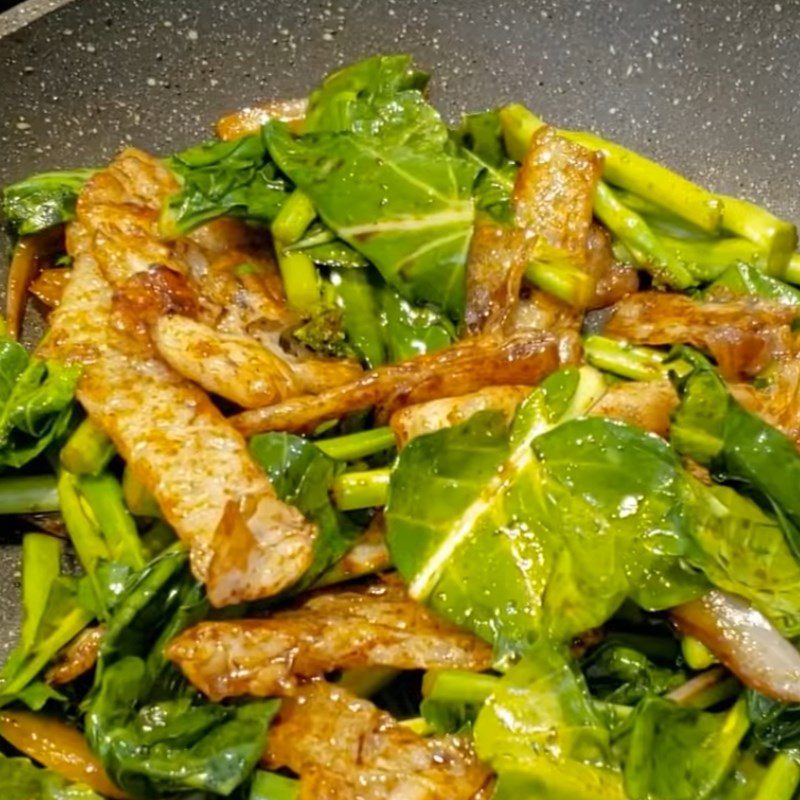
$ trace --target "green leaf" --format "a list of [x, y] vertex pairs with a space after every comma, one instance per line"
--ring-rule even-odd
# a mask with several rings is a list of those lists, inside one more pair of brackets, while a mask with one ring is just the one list
[[418, 89], [419, 77], [406, 78], [409, 59], [400, 56], [398, 61], [379, 57], [354, 65], [331, 77], [311, 99], [306, 135], [294, 138], [285, 124], [271, 121], [264, 129], [268, 150], [282, 171], [310, 197], [326, 225], [376, 266], [388, 283], [414, 302], [433, 302], [457, 320], [464, 309], [465, 265], [474, 216], [471, 192], [477, 170], [476, 165], [453, 153], [446, 126]]
[[268, 433], [253, 437], [249, 444], [251, 454], [267, 473], [279, 497], [297, 508], [319, 528], [314, 547], [314, 560], [302, 580], [301, 585], [306, 588], [350, 549], [360, 531], [347, 516], [336, 509], [331, 500], [330, 491], [335, 478], [346, 466], [327, 456], [312, 441], [287, 433]]
[[728, 712], [714, 714], [680, 706], [662, 698], [647, 698], [637, 709], [630, 740], [630, 746], [625, 765], [625, 784], [630, 800], [706, 800], [719, 788], [732, 770], [737, 758], [739, 745], [749, 726], [744, 705], [740, 701]]
[[705, 295], [714, 294], [716, 290], [723, 289], [738, 295], [749, 295], [763, 299], [795, 306], [800, 305], [800, 290], [780, 280], [769, 275], [762, 269], [747, 264], [741, 263], [729, 268], [703, 291]]
[[3, 192], [3, 213], [10, 228], [18, 236], [29, 235], [72, 220], [75, 215], [75, 207], [78, 195], [84, 184], [95, 171], [90, 169], [72, 170], [37, 174], [6, 187]]
[[476, 749], [482, 759], [492, 764], [503, 764], [524, 759], [529, 755], [542, 756], [564, 762], [574, 761], [608, 767], [614, 767], [609, 732], [596, 713], [583, 678], [563, 651], [546, 643], [540, 643], [506, 673], [479, 713], [474, 730]]
[[752, 735], [757, 743], [769, 749], [777, 751], [796, 750], [800, 745], [800, 704], [786, 704], [763, 695], [749, 688], [746, 693], [748, 716], [752, 724]]
[[201, 588], [190, 575], [186, 551], [177, 545], [150, 563], [128, 586], [108, 624], [96, 669], [94, 686], [87, 701], [85, 723], [88, 740], [114, 782], [132, 794], [144, 798], [163, 793], [199, 790], [226, 795], [246, 781], [263, 754], [269, 722], [277, 710], [278, 701], [256, 702], [226, 707], [204, 701], [185, 681], [176, 668], [164, 659], [163, 648], [177, 633], [207, 615], [209, 607]]
[[30, 358], [23, 347], [6, 336], [0, 336], [0, 468], [19, 468], [36, 458], [49, 446], [65, 437], [72, 421], [74, 410], [74, 393], [81, 370], [79, 366], [64, 366], [56, 362]]
[[476, 749], [480, 757], [490, 763], [499, 775], [497, 797], [587, 798], [624, 798], [621, 776], [611, 749], [609, 732], [596, 712], [582, 677], [564, 652], [546, 643], [540, 643], [505, 675], [478, 715], [474, 730]]
[[181, 189], [167, 200], [163, 209], [160, 224], [164, 235], [173, 238], [187, 233], [200, 225], [222, 216], [236, 217], [252, 222], [267, 224], [274, 219], [291, 191], [291, 187], [278, 172], [268, 153], [261, 134], [255, 134], [232, 141], [212, 141], [191, 148], [169, 158], [168, 165], [182, 183]]
[[69, 783], [56, 773], [49, 770], [38, 768], [27, 758], [8, 758], [0, 753], [0, 785], [3, 789], [6, 800], [101, 800], [100, 796], [84, 784]]
[[461, 425], [415, 439], [401, 453], [392, 476], [387, 513], [387, 536], [393, 560], [410, 585], [412, 596], [426, 600], [442, 614], [493, 642], [502, 651], [523, 649], [543, 633], [562, 641], [605, 622], [628, 596], [647, 609], [666, 608], [699, 595], [708, 583], [683, 562], [687, 547], [685, 503], [690, 499], [678, 459], [663, 440], [621, 423], [598, 418], [580, 419], [557, 425], [551, 409], [564, 408], [567, 419], [584, 411], [580, 402], [564, 400], [581, 394], [580, 387], [563, 383], [574, 371], [550, 377], [522, 406], [510, 430], [499, 413], [482, 412]]
[[687, 676], [681, 671], [656, 665], [647, 656], [635, 649], [610, 639], [591, 652], [583, 661], [582, 668], [588, 685], [593, 695], [609, 703], [634, 705], [645, 697], [651, 695], [662, 695], [685, 682]]
[[332, 273], [331, 281], [342, 316], [342, 325], [350, 344], [370, 368], [442, 349], [452, 343], [456, 337], [454, 326], [439, 310], [429, 305], [413, 305], [392, 288], [378, 275], [371, 270], [343, 270]]
[[513, 215], [511, 200], [517, 173], [517, 164], [506, 154], [499, 114], [496, 110], [464, 115], [459, 128], [452, 134], [455, 141], [463, 148], [462, 152], [466, 158], [473, 160], [480, 170], [473, 186], [473, 194], [477, 210], [488, 212], [495, 220], [502, 222], [511, 222]]
[[752, 501], [726, 486], [706, 486], [698, 482], [692, 482], [698, 499], [695, 507], [696, 523], [691, 526], [692, 545], [687, 557], [692, 564], [702, 570], [715, 586], [745, 598], [769, 618], [786, 637], [800, 636], [800, 564], [794, 556], [779, 522]]
[[48, 699], [60, 699], [60, 695], [35, 680], [62, 648], [68, 644], [94, 617], [80, 602], [80, 581], [71, 576], [61, 576], [51, 581], [45, 606], [33, 640], [21, 643], [10, 655], [0, 672], [0, 707], [18, 699], [37, 711]]
[[674, 416], [671, 431], [671, 442], [678, 452], [710, 467], [716, 481], [731, 484], [753, 496], [761, 505], [775, 513], [795, 558], [800, 559], [800, 482], [800, 456], [793, 441], [784, 434], [744, 408], [731, 396], [722, 380], [710, 366], [700, 363], [690, 374], [679, 382], [678, 389], [681, 402]]

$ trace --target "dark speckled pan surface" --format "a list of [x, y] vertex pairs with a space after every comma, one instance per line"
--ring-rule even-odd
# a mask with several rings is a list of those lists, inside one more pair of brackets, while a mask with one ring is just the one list
[[[800, 223], [800, 0], [584, 0], [479, 0], [333, 0], [274, 2], [251, 0], [74, 0], [0, 40], [0, 184], [43, 169], [104, 163], [121, 145], [134, 144], [164, 154], [202, 138], [217, 115], [262, 98], [302, 95], [331, 68], [375, 52], [409, 51], [434, 74], [433, 99], [448, 117], [511, 100], [526, 102], [543, 117], [565, 126], [590, 128], [651, 155], [717, 190], [749, 197]], [[0, 522], [0, 656], [14, 638], [18, 621], [18, 552], [13, 531]]]

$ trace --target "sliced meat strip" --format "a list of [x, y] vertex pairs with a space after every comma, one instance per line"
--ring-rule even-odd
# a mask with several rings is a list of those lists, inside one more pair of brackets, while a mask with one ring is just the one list
[[567, 257], [577, 266], [585, 265], [588, 239], [593, 217], [593, 206], [595, 191], [602, 173], [602, 156], [562, 137], [553, 128], [543, 127], [534, 136], [518, 173], [513, 194], [516, 224], [527, 233], [529, 245], [536, 251], [535, 237], [541, 237], [549, 247]]
[[216, 132], [220, 139], [227, 141], [238, 139], [248, 135], [258, 133], [263, 125], [274, 119], [286, 122], [298, 122], [304, 119], [309, 102], [304, 98], [284, 100], [272, 100], [253, 106], [249, 106], [222, 117], [216, 122]]
[[48, 670], [46, 674], [46, 681], [52, 685], [61, 685], [69, 683], [91, 670], [96, 663], [101, 643], [105, 634], [105, 626], [100, 625], [88, 628], [79, 634], [59, 655], [57, 660]]
[[506, 330], [512, 319], [519, 300], [522, 277], [525, 266], [525, 243], [524, 232], [521, 228], [480, 221], [476, 226], [471, 240], [467, 263], [467, 279], [465, 321], [468, 333], [475, 335], [486, 332]]
[[590, 410], [589, 415], [608, 417], [623, 421], [664, 437], [668, 434], [671, 414], [678, 403], [677, 393], [671, 383], [667, 379], [647, 382], [621, 382], [610, 386], [606, 393]]
[[242, 413], [232, 418], [233, 424], [246, 435], [273, 430], [303, 431], [312, 429], [322, 422], [375, 406], [381, 406], [382, 416], [388, 417], [399, 407], [440, 397], [466, 394], [487, 386], [515, 384], [534, 385], [559, 366], [555, 340], [538, 332], [527, 331], [514, 334], [506, 338], [489, 336], [463, 340], [446, 349], [375, 369], [357, 380], [318, 395], [294, 398], [278, 405]]
[[265, 760], [270, 769], [289, 768], [300, 776], [300, 800], [477, 800], [492, 782], [492, 773], [478, 760], [467, 740], [452, 736], [421, 738], [370, 703], [326, 682], [315, 682], [304, 688], [297, 697], [284, 701], [278, 716], [271, 728]]
[[798, 312], [790, 307], [747, 298], [718, 302], [696, 301], [684, 295], [651, 291], [631, 295], [616, 304], [604, 332], [636, 343], [653, 345], [690, 344], [707, 351], [714, 357], [723, 375], [730, 380], [753, 377], [773, 360], [790, 357], [795, 349], [790, 326]]
[[490, 386], [476, 392], [457, 397], [442, 398], [406, 407], [392, 415], [390, 422], [400, 448], [412, 439], [431, 432], [456, 425], [468, 419], [476, 413], [486, 410], [501, 411], [510, 422], [513, 417], [519, 404], [531, 391], [531, 386]]
[[[116, 262], [109, 270], [121, 268], [122, 246], [108, 247], [114, 226], [97, 229], [94, 221], [113, 216], [107, 208], [101, 215], [93, 203], [106, 203], [112, 183], [102, 171], [90, 180], [79, 198], [76, 221], [69, 225], [67, 241], [75, 263], [60, 307], [53, 313], [50, 333], [41, 348], [42, 355], [84, 365], [77, 396], [89, 415], [109, 435], [139, 481], [155, 496], [165, 517], [179, 536], [190, 544], [193, 572], [207, 586], [210, 602], [220, 605], [271, 596], [297, 581], [311, 561], [315, 528], [296, 510], [278, 500], [267, 477], [250, 456], [245, 442], [198, 387], [182, 378], [159, 359], [130, 355], [138, 350], [126, 326], [114, 327], [112, 288], [100, 268], [109, 253]], [[116, 215], [140, 217], [135, 190], [127, 203], [117, 195]], [[146, 262], [140, 251], [129, 250], [124, 257], [131, 263]], [[125, 235], [128, 248], [135, 248], [136, 238]], [[144, 253], [149, 252], [149, 242], [144, 241]], [[114, 224], [126, 228], [122, 219]]]
[[610, 235], [599, 223], [595, 222], [590, 227], [587, 243], [586, 271], [594, 278], [595, 284], [594, 295], [589, 304], [589, 308], [596, 309], [608, 306], [628, 295], [638, 291], [640, 281], [637, 269], [631, 265], [618, 263], [613, 254]]
[[167, 648], [166, 656], [176, 663], [194, 686], [216, 702], [228, 697], [247, 695], [263, 697], [292, 695], [300, 683], [336, 670], [370, 666], [385, 666], [400, 669], [440, 669], [453, 668], [482, 671], [492, 667], [492, 649], [481, 640], [446, 623], [421, 604], [409, 598], [403, 585], [398, 582], [378, 582], [365, 587], [331, 591], [313, 596], [294, 609], [279, 612], [265, 619], [202, 622], [181, 633]]

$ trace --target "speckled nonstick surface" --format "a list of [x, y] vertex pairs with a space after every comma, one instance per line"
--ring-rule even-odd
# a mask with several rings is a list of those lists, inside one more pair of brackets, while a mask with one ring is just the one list
[[[512, 100], [528, 103], [537, 113], [564, 126], [590, 128], [651, 155], [719, 191], [746, 196], [800, 223], [800, 0], [585, 0], [410, 0], [293, 0], [287, 3], [246, 0], [74, 0], [0, 39], [0, 184], [39, 170], [102, 163], [129, 142], [165, 154], [205, 136], [220, 113], [262, 98], [303, 95], [327, 70], [374, 52], [409, 51], [434, 74], [433, 99], [448, 117]], [[18, 551], [9, 521], [0, 521], [0, 656], [14, 638], [18, 622]], [[55, 0], [31, 0], [28, 14], [0, 15], [0, 34], [52, 5]]]

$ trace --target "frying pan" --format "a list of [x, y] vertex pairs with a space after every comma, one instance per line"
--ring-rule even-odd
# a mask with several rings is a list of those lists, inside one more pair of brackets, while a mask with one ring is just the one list
[[[158, 153], [169, 153], [207, 136], [211, 122], [222, 113], [265, 98], [304, 95], [328, 70], [373, 53], [407, 51], [434, 73], [433, 100], [448, 117], [513, 100], [529, 104], [540, 116], [566, 126], [592, 129], [652, 156], [718, 191], [744, 196], [800, 223], [800, 0], [445, 0], [293, 0], [289, 2], [242, 0], [31, 0], [0, 16], [0, 185], [44, 169], [103, 164], [123, 145], [132, 143]], [[12, 644], [18, 627], [18, 539], [7, 521], [0, 523], [0, 659]], [[26, 333], [30, 341], [36, 336], [36, 320], [29, 320]]]

